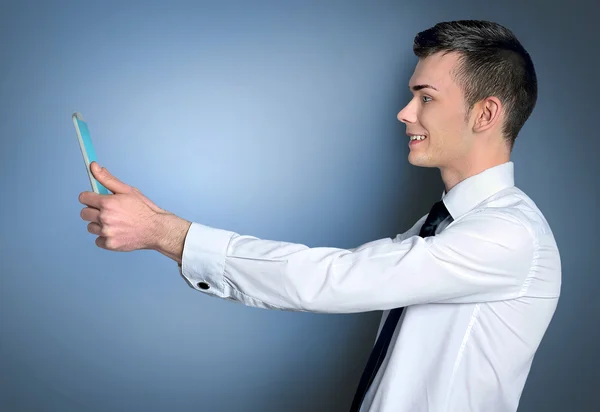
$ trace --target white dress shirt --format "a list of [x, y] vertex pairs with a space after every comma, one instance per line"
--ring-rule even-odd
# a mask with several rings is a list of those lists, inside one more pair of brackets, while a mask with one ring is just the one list
[[403, 234], [370, 242], [349, 250], [330, 247], [310, 248], [302, 244], [260, 239], [195, 223], [191, 225], [185, 241], [180, 273], [191, 287], [206, 294], [262, 308], [329, 313], [348, 313], [382, 310], [381, 328], [391, 308], [405, 307], [382, 365], [362, 404], [361, 412], [507, 412], [516, 410], [535, 353], [555, 311], [561, 289], [561, 263], [558, 249], [548, 223], [533, 201], [514, 185], [514, 163], [507, 162], [464, 180], [441, 196], [451, 216], [438, 227], [435, 237], [418, 237], [425, 215]]

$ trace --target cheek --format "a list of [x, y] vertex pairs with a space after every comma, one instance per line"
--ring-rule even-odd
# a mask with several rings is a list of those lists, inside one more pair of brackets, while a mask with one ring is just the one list
[[466, 126], [461, 113], [455, 109], [447, 109], [439, 106], [435, 108], [431, 107], [432, 110], [424, 110], [421, 114], [421, 124], [433, 139], [432, 143], [437, 145], [442, 142], [458, 142], [463, 134]]

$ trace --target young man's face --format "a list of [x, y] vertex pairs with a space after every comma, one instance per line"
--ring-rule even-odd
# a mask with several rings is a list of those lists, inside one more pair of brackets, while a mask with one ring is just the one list
[[411, 164], [426, 167], [451, 168], [461, 168], [461, 162], [468, 161], [467, 155], [473, 143], [473, 137], [466, 121], [466, 109], [464, 101], [463, 91], [453, 78], [451, 72], [458, 63], [458, 55], [454, 53], [445, 54], [437, 53], [426, 58], [420, 59], [409, 82], [409, 87], [413, 93], [413, 98], [397, 115], [398, 120], [406, 124], [406, 134], [425, 136], [424, 140], [410, 140], [409, 145], [410, 151], [408, 159]]

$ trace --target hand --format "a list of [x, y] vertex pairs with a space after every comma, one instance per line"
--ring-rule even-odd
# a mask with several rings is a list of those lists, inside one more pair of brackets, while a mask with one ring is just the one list
[[88, 228], [89, 232], [98, 236], [95, 245], [108, 250], [126, 252], [144, 249], [155, 249], [160, 241], [160, 230], [159, 217], [169, 213], [153, 203], [136, 188], [122, 182], [115, 177], [105, 168], [101, 168], [95, 161], [90, 165], [92, 173], [96, 179], [114, 194], [108, 195], [101, 195], [94, 192], [82, 192], [79, 197], [80, 202], [88, 206], [81, 211], [81, 218], [85, 221], [89, 221]]

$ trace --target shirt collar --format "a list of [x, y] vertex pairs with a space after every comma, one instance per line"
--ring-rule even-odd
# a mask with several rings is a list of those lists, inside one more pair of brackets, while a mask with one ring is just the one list
[[447, 193], [444, 191], [442, 195], [442, 199], [453, 219], [456, 219], [470, 210], [489, 197], [508, 187], [514, 186], [514, 163], [511, 161], [487, 169], [460, 182], [456, 185]]

